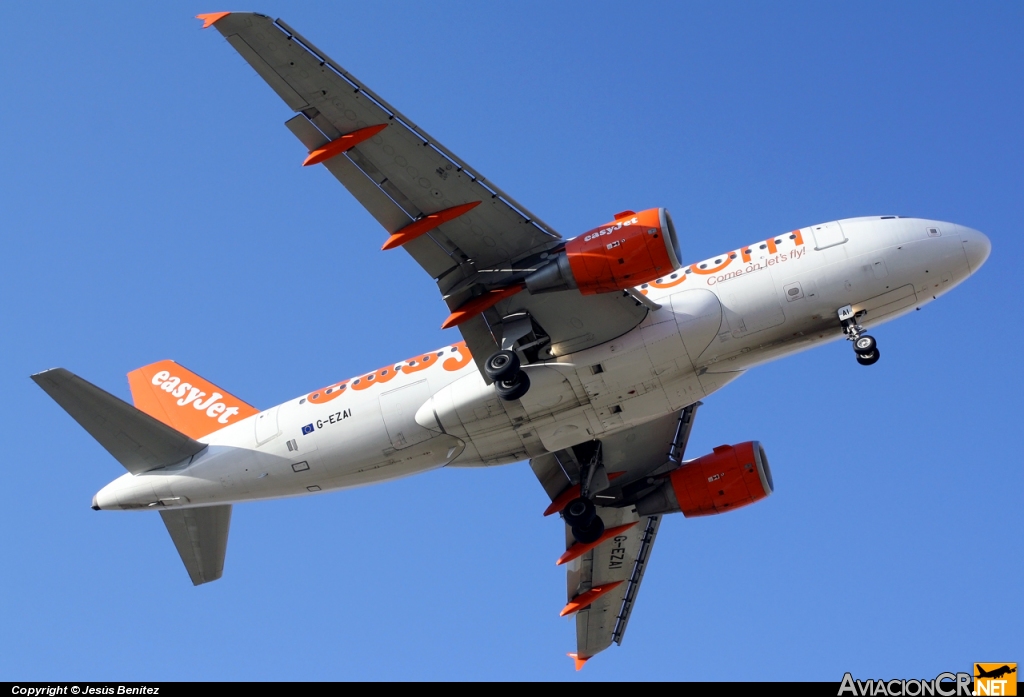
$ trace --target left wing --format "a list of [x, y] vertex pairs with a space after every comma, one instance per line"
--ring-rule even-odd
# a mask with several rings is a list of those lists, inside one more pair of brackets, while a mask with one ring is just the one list
[[556, 232], [332, 60], [283, 21], [252, 13], [225, 12], [199, 16], [206, 26], [214, 26], [297, 115], [285, 124], [310, 152], [305, 164], [322, 163], [391, 234], [383, 248], [403, 247], [435, 281], [452, 314], [446, 326], [457, 324], [479, 366], [503, 342], [545, 342], [543, 359], [587, 348], [624, 334], [642, 321], [649, 307], [629, 293], [605, 293], [585, 296], [575, 289], [535, 295], [520, 291], [524, 279], [544, 258], [563, 244]]
[[699, 402], [679, 412], [620, 432], [606, 438], [531, 459], [531, 467], [552, 501], [544, 515], [558, 513], [572, 499], [579, 496], [581, 479], [590, 476], [594, 502], [605, 526], [605, 533], [597, 543], [582, 545], [575, 541], [569, 528], [565, 526], [565, 552], [557, 563], [567, 565], [567, 602], [562, 615], [575, 614], [577, 647], [573, 656], [578, 671], [586, 661], [615, 642], [621, 644], [650, 556], [660, 524], [660, 516], [639, 516], [632, 503], [654, 489], [647, 481], [650, 476], [676, 467], [681, 460]]

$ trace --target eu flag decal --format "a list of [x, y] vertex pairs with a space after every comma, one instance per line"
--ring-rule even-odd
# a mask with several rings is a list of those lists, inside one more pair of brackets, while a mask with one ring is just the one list
[[307, 425], [302, 427], [302, 433], [303, 435], [307, 435], [313, 432], [314, 428], [313, 424], [309, 424]]

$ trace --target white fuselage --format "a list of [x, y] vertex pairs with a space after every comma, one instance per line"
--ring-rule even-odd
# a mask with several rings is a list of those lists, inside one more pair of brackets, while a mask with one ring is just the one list
[[483, 466], [509, 463], [590, 440], [676, 411], [713, 393], [751, 367], [843, 336], [836, 311], [847, 304], [865, 313], [860, 322], [867, 328], [922, 306], [963, 281], [986, 260], [990, 244], [982, 233], [954, 224], [910, 218], [871, 218], [847, 219], [782, 234], [681, 269], [640, 289], [661, 307], [625, 335], [601, 345], [525, 367], [533, 387], [520, 401], [500, 401], [461, 343], [412, 358], [286, 402], [199, 439], [210, 446], [187, 462], [141, 475], [126, 474], [97, 492], [93, 507], [107, 509], [199, 506], [297, 495], [369, 484], [445, 466]]

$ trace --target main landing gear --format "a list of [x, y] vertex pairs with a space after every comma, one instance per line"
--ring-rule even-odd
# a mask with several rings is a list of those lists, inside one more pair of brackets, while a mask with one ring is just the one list
[[562, 515], [575, 540], [582, 544], [588, 544], [596, 541], [605, 533], [605, 526], [590, 495], [595, 472], [599, 466], [601, 450], [599, 446], [589, 463], [581, 467], [580, 496], [570, 501], [562, 510]]
[[597, 513], [596, 506], [589, 498], [579, 497], [569, 502], [562, 512], [563, 517], [571, 529], [574, 539], [578, 542], [585, 544], [597, 541], [604, 532], [605, 528], [603, 521]]
[[856, 322], [861, 313], [854, 314], [852, 306], [848, 305], [838, 310], [838, 316], [844, 332], [853, 345], [857, 362], [861, 365], [871, 365], [877, 362], [880, 356], [876, 340], [871, 336], [863, 333], [865, 329]]
[[500, 350], [491, 355], [484, 364], [484, 371], [494, 383], [496, 392], [501, 399], [507, 401], [518, 400], [526, 394], [530, 387], [529, 377], [521, 368], [520, 359], [514, 351], [508, 350]]

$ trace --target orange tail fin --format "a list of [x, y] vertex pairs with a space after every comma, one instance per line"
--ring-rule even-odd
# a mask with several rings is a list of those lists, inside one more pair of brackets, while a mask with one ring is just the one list
[[197, 439], [256, 413], [260, 410], [242, 401], [171, 360], [164, 360], [137, 369], [127, 374], [134, 405], [140, 410], [192, 438]]

